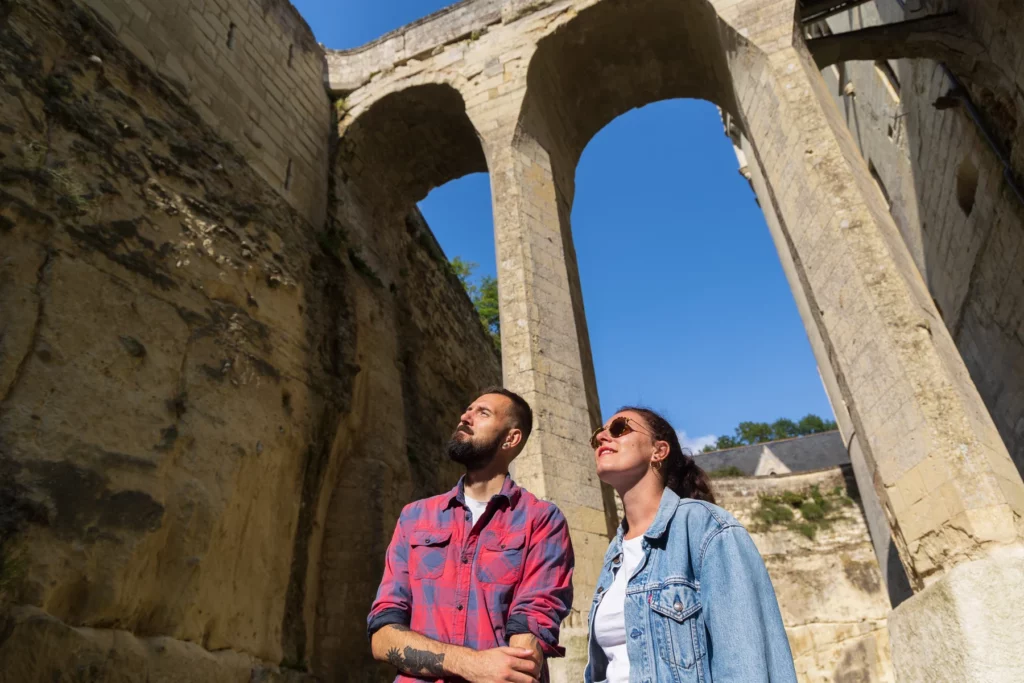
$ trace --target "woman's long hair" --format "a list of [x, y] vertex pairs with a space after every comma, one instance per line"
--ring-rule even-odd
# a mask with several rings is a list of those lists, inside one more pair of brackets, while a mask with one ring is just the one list
[[645, 408], [628, 406], [619, 409], [619, 413], [626, 411], [635, 412], [642, 416], [649, 427], [655, 440], [668, 442], [669, 452], [660, 468], [656, 469], [665, 481], [665, 485], [682, 498], [688, 498], [715, 503], [710, 480], [705, 471], [697, 465], [690, 453], [680, 445], [676, 431], [666, 419], [652, 410]]

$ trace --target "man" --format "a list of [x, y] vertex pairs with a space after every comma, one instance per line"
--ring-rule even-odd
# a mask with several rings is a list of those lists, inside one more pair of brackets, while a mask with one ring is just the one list
[[532, 410], [520, 396], [503, 388], [486, 389], [465, 411], [447, 447], [448, 456], [465, 467], [466, 473], [450, 492], [410, 504], [403, 509], [387, 552], [383, 579], [367, 621], [374, 658], [393, 664], [400, 671], [396, 681], [465, 679], [471, 683], [528, 683], [546, 679], [545, 657], [565, 655], [558, 643], [559, 627], [571, 607], [573, 556], [566, 520], [555, 505], [542, 501], [515, 484], [508, 475], [509, 464], [523, 449], [532, 428]]

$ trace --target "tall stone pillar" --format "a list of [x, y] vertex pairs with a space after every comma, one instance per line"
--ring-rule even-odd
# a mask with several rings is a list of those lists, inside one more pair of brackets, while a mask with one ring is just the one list
[[557, 504], [568, 519], [575, 554], [574, 607], [562, 628], [562, 642], [568, 653], [565, 660], [552, 660], [552, 678], [556, 681], [581, 681], [586, 661], [587, 617], [614, 518], [606, 513], [607, 492], [598, 479], [587, 439], [600, 417], [569, 219], [572, 189], [557, 181], [552, 157], [536, 139], [511, 124], [486, 139], [493, 198], [501, 323], [504, 384], [522, 395], [534, 407], [534, 430], [525, 450], [514, 463], [514, 478], [534, 494]]
[[739, 113], [767, 196], [761, 204], [776, 213], [780, 247], [787, 252], [862, 447], [866, 464], [915, 594], [891, 614], [890, 627], [895, 668], [902, 681], [1020, 680], [1024, 639], [1007, 604], [1024, 604], [1024, 549], [1021, 545], [1024, 485], [1021, 480], [869, 172], [800, 39], [793, 0], [746, 0], [722, 5], [721, 14]]

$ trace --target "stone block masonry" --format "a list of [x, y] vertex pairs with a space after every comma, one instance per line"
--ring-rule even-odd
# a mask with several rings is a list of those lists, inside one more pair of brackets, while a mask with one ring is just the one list
[[254, 169], [314, 226], [322, 224], [325, 214], [332, 113], [323, 84], [323, 52], [306, 23], [288, 0], [76, 0], [96, 13], [125, 47], [180, 90], [204, 120], [248, 158]]

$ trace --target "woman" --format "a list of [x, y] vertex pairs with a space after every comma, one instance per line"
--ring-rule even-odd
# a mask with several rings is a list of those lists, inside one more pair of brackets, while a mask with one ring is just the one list
[[681, 447], [674, 429], [663, 417], [645, 408], [623, 407], [592, 436], [598, 476], [617, 490], [625, 506], [625, 518], [607, 552], [590, 613], [589, 661], [585, 676], [586, 683], [667, 682], [747, 683], [763, 681], [796, 682], [792, 657], [774, 591], [763, 562], [747, 531], [728, 513], [716, 506], [707, 475]]

